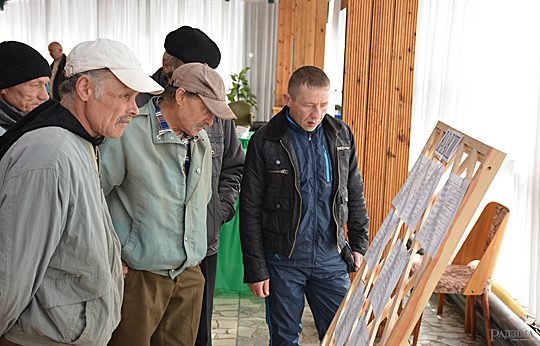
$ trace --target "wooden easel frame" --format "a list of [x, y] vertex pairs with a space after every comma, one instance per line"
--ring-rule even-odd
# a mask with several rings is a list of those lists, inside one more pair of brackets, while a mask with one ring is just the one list
[[[411, 255], [410, 259], [402, 273], [393, 295], [386, 303], [384, 310], [379, 320], [372, 319], [367, 326], [370, 337], [369, 346], [376, 344], [389, 346], [408, 345], [408, 340], [430, 297], [438, 281], [486, 192], [503, 162], [506, 154], [484, 144], [441, 122], [438, 122], [422, 151], [424, 155], [435, 161], [434, 153], [435, 149], [447, 131], [452, 130], [463, 135], [463, 139], [457, 151], [448, 163], [443, 163], [446, 170], [452, 167], [451, 172], [461, 176], [465, 173], [464, 179], [471, 181], [453, 220], [437, 252], [432, 259], [429, 254], [425, 255], [419, 269], [413, 276], [409, 278], [409, 272], [413, 260], [413, 256], [421, 245], [415, 239], [409, 251]], [[364, 291], [367, 298], [371, 285], [376, 281], [382, 268], [397, 240], [403, 221], [401, 220], [389, 240], [386, 252], [376, 266], [370, 270], [364, 261], [356, 274], [349, 290], [343, 300], [321, 344], [335, 346], [335, 329], [342, 314], [359, 284], [364, 285]], [[366, 298], [354, 324], [353, 331], [362, 313], [366, 313], [368, 322], [372, 310], [370, 302]], [[436, 192], [432, 197], [416, 229], [420, 229], [420, 225], [424, 222], [437, 196]], [[379, 325], [386, 318], [386, 322], [381, 339], [376, 343], [375, 339]], [[414, 230], [407, 228], [400, 240], [405, 243]], [[407, 303], [400, 313], [399, 309], [403, 297], [409, 292], [411, 292]], [[466, 158], [462, 160], [464, 153]]]

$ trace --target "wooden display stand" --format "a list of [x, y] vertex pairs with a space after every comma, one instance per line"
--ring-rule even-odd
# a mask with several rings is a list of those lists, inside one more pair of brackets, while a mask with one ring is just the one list
[[[321, 344], [334, 346], [353, 345], [367, 346], [376, 345], [408, 345], [408, 340], [436, 285], [481, 201], [502, 163], [506, 155], [440, 122], [435, 127], [409, 177], [396, 197], [387, 218], [371, 244], [365, 257]], [[420, 268], [413, 276], [409, 275], [414, 255], [422, 245], [426, 250]], [[409, 237], [414, 234], [415, 238], [408, 250], [404, 247]], [[411, 292], [405, 306], [401, 310], [402, 298]], [[379, 327], [383, 321], [382, 337], [376, 338]], [[439, 180], [446, 183], [443, 188], [438, 188]], [[450, 177], [440, 180], [445, 171]], [[405, 231], [402, 237], [398, 239], [402, 227]], [[368, 261], [373, 267], [369, 268]]]

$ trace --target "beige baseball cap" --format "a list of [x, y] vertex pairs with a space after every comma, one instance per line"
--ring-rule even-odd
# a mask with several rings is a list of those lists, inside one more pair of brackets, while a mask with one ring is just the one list
[[191, 93], [198, 95], [206, 106], [215, 116], [225, 120], [236, 119], [236, 117], [226, 102], [226, 93], [224, 84], [222, 79], [218, 73], [206, 64], [198, 63], [188, 63], [177, 68], [173, 73], [170, 84], [178, 88], [182, 88]]
[[94, 41], [86, 41], [79, 44], [72, 49], [67, 58], [64, 71], [67, 79], [75, 74], [92, 70], [107, 68], [124, 84], [128, 87], [138, 92], [157, 94], [162, 93], [164, 89], [156, 82], [144, 72], [142, 67], [135, 55], [128, 47], [121, 43], [113, 40], [103, 38], [99, 38]]

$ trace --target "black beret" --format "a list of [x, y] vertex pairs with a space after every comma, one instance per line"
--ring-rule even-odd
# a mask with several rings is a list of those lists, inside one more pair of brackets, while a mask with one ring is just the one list
[[167, 52], [181, 60], [185, 63], [190, 63], [194, 62], [205, 63], [215, 69], [220, 64], [221, 55], [218, 47], [205, 33], [198, 29], [187, 26], [183, 26], [169, 33], [166, 37], [164, 45]]
[[5, 41], [0, 44], [0, 90], [12, 87], [34, 79], [47, 76], [51, 77], [51, 70], [49, 64], [41, 54], [33, 48], [23, 43], [15, 41]]

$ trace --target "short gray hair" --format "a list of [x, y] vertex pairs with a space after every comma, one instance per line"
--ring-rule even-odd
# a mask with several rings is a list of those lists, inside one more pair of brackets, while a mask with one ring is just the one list
[[184, 64], [184, 62], [180, 59], [172, 55], [165, 51], [163, 56], [169, 65], [170, 66], [171, 66], [173, 71], [180, 66]]
[[104, 69], [99, 69], [87, 71], [80, 73], [75, 74], [61, 84], [59, 88], [60, 96], [63, 102], [68, 108], [72, 105], [75, 94], [76, 88], [76, 84], [78, 80], [81, 76], [85, 75], [89, 78], [92, 83], [94, 87], [95, 98], [98, 100], [103, 96], [104, 89], [103, 87], [105, 81], [113, 76], [111, 72], [106, 68], [102, 68]]
[[[164, 92], [159, 96], [158, 103], [168, 104], [172, 103], [175, 99], [176, 95], [177, 87], [171, 85], [167, 85], [165, 88]], [[188, 97], [198, 97], [198, 95], [190, 92], [186, 90], [184, 94]]]

